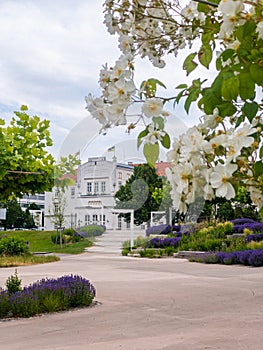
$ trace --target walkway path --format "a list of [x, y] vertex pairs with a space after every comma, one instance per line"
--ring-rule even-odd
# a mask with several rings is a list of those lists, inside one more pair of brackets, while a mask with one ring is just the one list
[[[262, 326], [263, 322], [263, 268], [252, 268], [240, 266], [226, 266], [191, 263], [186, 260], [173, 258], [155, 259], [131, 258], [113, 254], [88, 253], [72, 256], [63, 255], [60, 262], [18, 268], [18, 274], [24, 284], [28, 284], [44, 277], [57, 277], [67, 274], [77, 274], [90, 279], [96, 288], [99, 305], [90, 308], [41, 316], [27, 319], [22, 319], [0, 322], [0, 350], [7, 350], [186, 350], [261, 350], [263, 342]], [[14, 268], [0, 269], [0, 286], [3, 286], [7, 278], [14, 273]]]
[[[103, 253], [110, 253], [121, 254], [122, 247], [122, 243], [125, 241], [131, 240], [131, 231], [109, 230], [108, 230], [101, 236], [96, 237], [96, 240], [93, 246], [89, 248], [86, 248], [86, 251], [90, 252]], [[135, 238], [139, 236], [145, 236], [145, 231], [134, 231], [133, 236]]]

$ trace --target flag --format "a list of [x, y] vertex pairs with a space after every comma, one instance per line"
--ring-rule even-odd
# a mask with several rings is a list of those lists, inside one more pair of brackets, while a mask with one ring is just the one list
[[113, 147], [108, 148], [108, 152], [110, 152], [114, 151], [115, 153], [115, 146], [111, 146]]

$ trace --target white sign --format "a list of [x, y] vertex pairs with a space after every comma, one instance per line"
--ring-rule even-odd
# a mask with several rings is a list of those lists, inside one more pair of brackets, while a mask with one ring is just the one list
[[0, 211], [0, 220], [6, 220], [6, 208], [1, 208]]

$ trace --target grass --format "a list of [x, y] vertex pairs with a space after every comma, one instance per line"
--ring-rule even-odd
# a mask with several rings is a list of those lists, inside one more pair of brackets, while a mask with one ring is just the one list
[[28, 256], [16, 256], [4, 257], [0, 257], [0, 268], [7, 267], [11, 267], [24, 266], [38, 264], [48, 263], [58, 261], [60, 260], [60, 258], [54, 255], [46, 256], [37, 256], [32, 255]]
[[93, 244], [91, 239], [86, 239], [76, 243], [68, 244], [65, 246], [63, 245], [61, 249], [58, 243], [56, 246], [51, 240], [51, 235], [55, 231], [6, 231], [2, 234], [11, 237], [16, 237], [22, 239], [27, 242], [29, 242], [30, 250], [31, 253], [38, 252], [64, 253], [69, 254], [79, 254], [83, 252], [86, 247], [90, 247]]
[[[55, 232], [51, 231], [6, 231], [0, 235], [1, 236], [16, 237], [22, 239], [27, 242], [29, 242], [30, 251], [31, 253], [44, 252], [70, 254], [78, 254], [83, 253], [85, 248], [92, 246], [94, 240], [90, 239], [85, 239], [75, 243], [63, 245], [61, 249], [59, 244], [55, 245], [51, 240], [51, 234]], [[58, 256], [52, 255], [32, 255], [26, 256], [22, 256], [0, 257], [0, 267], [10, 267], [30, 265], [36, 264], [40, 264], [52, 262], [60, 260]]]

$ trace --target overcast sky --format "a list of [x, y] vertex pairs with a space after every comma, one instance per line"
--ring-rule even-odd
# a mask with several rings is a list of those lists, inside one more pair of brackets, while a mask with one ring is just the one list
[[[135, 149], [134, 145], [138, 130], [128, 135], [123, 127], [112, 130], [105, 136], [99, 134], [99, 124], [93, 120], [85, 109], [85, 97], [89, 92], [96, 96], [100, 95], [98, 79], [101, 66], [107, 62], [112, 65], [120, 55], [116, 37], [109, 34], [103, 23], [103, 1], [99, 0], [0, 0], [0, 116], [8, 121], [13, 111], [18, 109], [23, 104], [28, 105], [30, 113], [45, 117], [51, 121], [51, 135], [55, 145], [49, 150], [56, 157], [62, 154], [80, 151], [84, 161], [89, 156], [96, 156], [107, 155], [107, 149], [116, 144], [117, 156], [122, 161], [130, 160]], [[168, 91], [174, 94], [174, 87], [184, 81], [184, 75], [180, 69], [182, 65], [182, 59], [180, 55], [177, 60], [171, 59], [165, 70], [154, 69], [145, 59], [138, 63], [137, 78], [137, 83], [149, 77], [159, 78], [167, 85]], [[170, 131], [175, 135], [199, 120], [195, 112], [188, 117], [180, 106], [172, 111], [174, 115], [170, 122]], [[141, 157], [139, 153], [135, 156]]]

